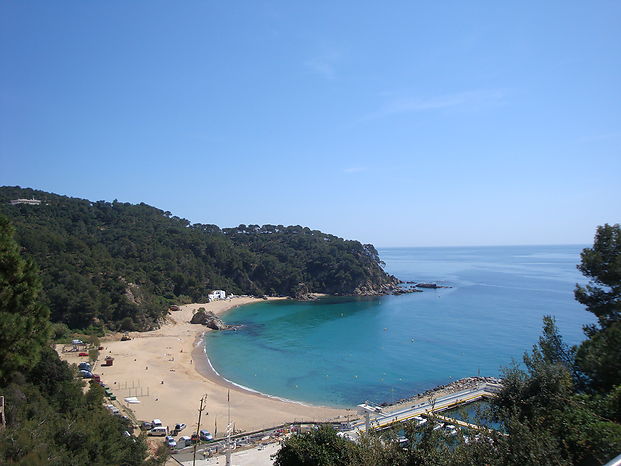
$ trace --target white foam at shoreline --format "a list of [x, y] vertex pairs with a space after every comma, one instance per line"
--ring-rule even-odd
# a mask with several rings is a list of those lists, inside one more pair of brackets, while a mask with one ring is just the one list
[[309, 405], [302, 402], [264, 393], [250, 388], [234, 382], [228, 379], [223, 376], [216, 370], [212, 364], [204, 346], [203, 351], [209, 365], [211, 369], [218, 377], [227, 382], [243, 390], [266, 397], [272, 399], [285, 402], [298, 404], [305, 407], [314, 407], [311, 405]]

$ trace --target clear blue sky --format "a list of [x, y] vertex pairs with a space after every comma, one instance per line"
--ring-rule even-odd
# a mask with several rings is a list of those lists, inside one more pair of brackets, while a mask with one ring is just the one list
[[621, 222], [621, 1], [417, 2], [320, 1], [53, 1], [3, 0], [0, 5], [0, 185], [20, 185], [88, 199], [148, 203], [195, 222], [232, 226], [242, 223], [300, 224], [380, 246], [476, 245], [590, 243], [597, 224]]

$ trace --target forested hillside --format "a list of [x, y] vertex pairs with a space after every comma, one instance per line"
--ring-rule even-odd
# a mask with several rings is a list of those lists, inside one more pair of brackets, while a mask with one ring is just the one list
[[[16, 238], [25, 254], [34, 258], [40, 267], [43, 284], [43, 297], [50, 309], [52, 321], [66, 323], [73, 328], [105, 326], [125, 330], [153, 328], [171, 303], [205, 300], [210, 290], [223, 289], [230, 293], [260, 295], [297, 295], [310, 292], [337, 294], [371, 294], [384, 292], [397, 282], [384, 272], [375, 247], [298, 226], [244, 226], [222, 230], [214, 225], [193, 224], [168, 212], [143, 204], [83, 200], [20, 187], [0, 187], [0, 213], [8, 217], [16, 229]], [[10, 199], [34, 198], [42, 201], [41, 205], [10, 205]]]
[[97, 384], [91, 384], [85, 392], [83, 380], [76, 377], [76, 369], [60, 359], [58, 355], [49, 345], [50, 325], [48, 320], [49, 311], [41, 301], [41, 287], [39, 271], [32, 260], [23, 258], [13, 237], [13, 230], [6, 218], [0, 216], [0, 393], [4, 398], [4, 424], [0, 430], [0, 464], [29, 465], [116, 465], [163, 464], [166, 454], [146, 460], [147, 448], [144, 436], [132, 437], [131, 423], [128, 419], [112, 415], [103, 405], [104, 390]]

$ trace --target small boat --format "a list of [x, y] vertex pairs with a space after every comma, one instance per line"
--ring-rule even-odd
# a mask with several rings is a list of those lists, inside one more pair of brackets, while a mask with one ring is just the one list
[[448, 424], [444, 426], [444, 427], [448, 434], [452, 436], [457, 435], [457, 430], [456, 426], [449, 424]]

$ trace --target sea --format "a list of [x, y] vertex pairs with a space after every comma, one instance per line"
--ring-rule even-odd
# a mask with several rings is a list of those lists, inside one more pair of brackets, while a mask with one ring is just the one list
[[350, 408], [362, 402], [390, 403], [467, 376], [501, 376], [503, 369], [521, 363], [523, 354], [536, 344], [541, 333], [543, 315], [553, 315], [565, 341], [573, 346], [584, 339], [582, 327], [596, 319], [573, 299], [573, 291], [577, 283], [585, 283], [585, 279], [576, 268], [584, 245], [545, 246], [418, 248], [388, 248], [378, 249], [386, 271], [404, 281], [429, 282], [447, 287], [396, 296], [366, 297], [330, 297], [311, 302], [273, 301], [242, 306], [225, 314], [222, 319], [227, 323], [242, 326], [236, 331], [210, 332], [205, 339], [206, 349], [213, 367], [221, 376], [238, 385], [269, 395], [310, 404]]

